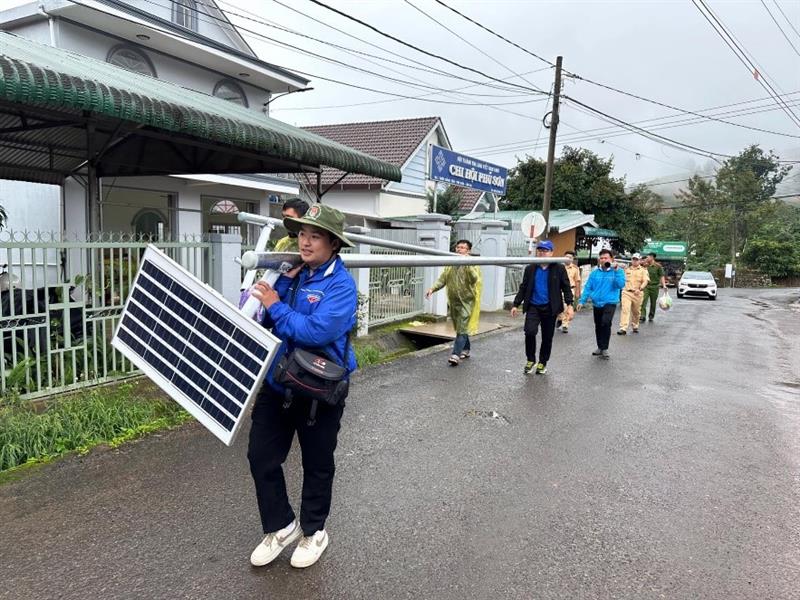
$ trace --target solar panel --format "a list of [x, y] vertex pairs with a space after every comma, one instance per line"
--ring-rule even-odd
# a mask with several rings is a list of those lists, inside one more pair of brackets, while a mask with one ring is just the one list
[[112, 342], [115, 347], [169, 395], [227, 445], [231, 445], [250, 406], [258, 391], [280, 341], [256, 322], [244, 316], [233, 304], [153, 246], [147, 246]]

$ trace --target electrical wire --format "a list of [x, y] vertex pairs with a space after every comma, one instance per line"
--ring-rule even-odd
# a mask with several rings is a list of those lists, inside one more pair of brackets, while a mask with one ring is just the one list
[[795, 33], [800, 39], [800, 31], [796, 28], [792, 22], [783, 10], [777, 0], [773, 0], [773, 2], [789, 25]]
[[783, 36], [796, 54], [800, 57], [800, 52], [795, 46], [790, 39], [783, 28], [772, 13], [767, 5], [764, 0], [760, 0], [762, 5]]
[[[359, 24], [375, 32], [384, 37], [418, 52], [462, 69], [475, 73], [493, 81], [501, 83], [507, 83], [500, 79], [485, 73], [477, 69], [457, 62], [445, 57], [421, 48], [383, 31], [372, 25], [345, 12], [341, 11], [318, 0], [308, 0], [312, 3]], [[544, 94], [543, 91], [517, 84], [512, 84], [515, 86], [533, 93]]]
[[[561, 144], [574, 144], [600, 138], [606, 139], [631, 135], [634, 133], [621, 128], [615, 124], [613, 126], [587, 130], [588, 136], [568, 135], [559, 139]], [[490, 155], [511, 152], [516, 150], [533, 149], [530, 145], [530, 139], [506, 145], [502, 144], [484, 148], [473, 148], [465, 151], [470, 152], [478, 152], [484, 155]], [[695, 119], [687, 119], [680, 121], [650, 127], [650, 131], [656, 131], [699, 124], [701, 122]], [[744, 115], [757, 114], [779, 110], [780, 108], [771, 103], [769, 107], [761, 110], [738, 111], [738, 115]], [[800, 101], [789, 104], [793, 106], [800, 106]]]
[[749, 58], [743, 49], [741, 48], [727, 31], [722, 23], [705, 3], [704, 0], [691, 0], [698, 10], [709, 23], [713, 29], [731, 50], [741, 63], [745, 66], [749, 73], [753, 74], [759, 83], [776, 102], [783, 107], [784, 111], [794, 124], [800, 127], [800, 119], [783, 103], [776, 97], [777, 93], [769, 83], [758, 76], [759, 71]]

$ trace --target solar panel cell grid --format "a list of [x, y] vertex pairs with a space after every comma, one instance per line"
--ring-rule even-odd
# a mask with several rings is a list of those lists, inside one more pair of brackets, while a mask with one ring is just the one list
[[271, 352], [280, 342], [239, 313], [233, 306], [159, 251], [150, 246], [141, 261], [141, 268], [119, 325], [114, 344], [121, 343], [123, 353], [146, 372], [168, 393], [186, 408], [224, 442], [230, 444], [248, 404], [254, 398], [269, 363]]

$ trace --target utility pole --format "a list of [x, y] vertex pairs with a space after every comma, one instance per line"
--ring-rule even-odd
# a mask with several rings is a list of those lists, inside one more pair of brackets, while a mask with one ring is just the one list
[[545, 220], [545, 227], [542, 235], [543, 239], [549, 238], [549, 220], [553, 179], [554, 163], [557, 129], [559, 121], [559, 110], [561, 83], [562, 63], [563, 56], [558, 56], [556, 61], [555, 80], [553, 92], [553, 106], [551, 114], [549, 143], [546, 167], [545, 186], [544, 192], [542, 213]]

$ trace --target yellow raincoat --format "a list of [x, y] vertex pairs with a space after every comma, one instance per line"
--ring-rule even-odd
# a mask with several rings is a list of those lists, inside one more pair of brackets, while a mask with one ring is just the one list
[[287, 235], [277, 241], [275, 247], [274, 252], [299, 252], [298, 238]]
[[477, 333], [480, 311], [480, 301], [482, 290], [482, 280], [480, 267], [476, 265], [466, 265], [464, 266], [447, 266], [431, 289], [435, 292], [445, 287], [447, 288], [448, 312], [457, 334], [464, 334], [473, 335]]

